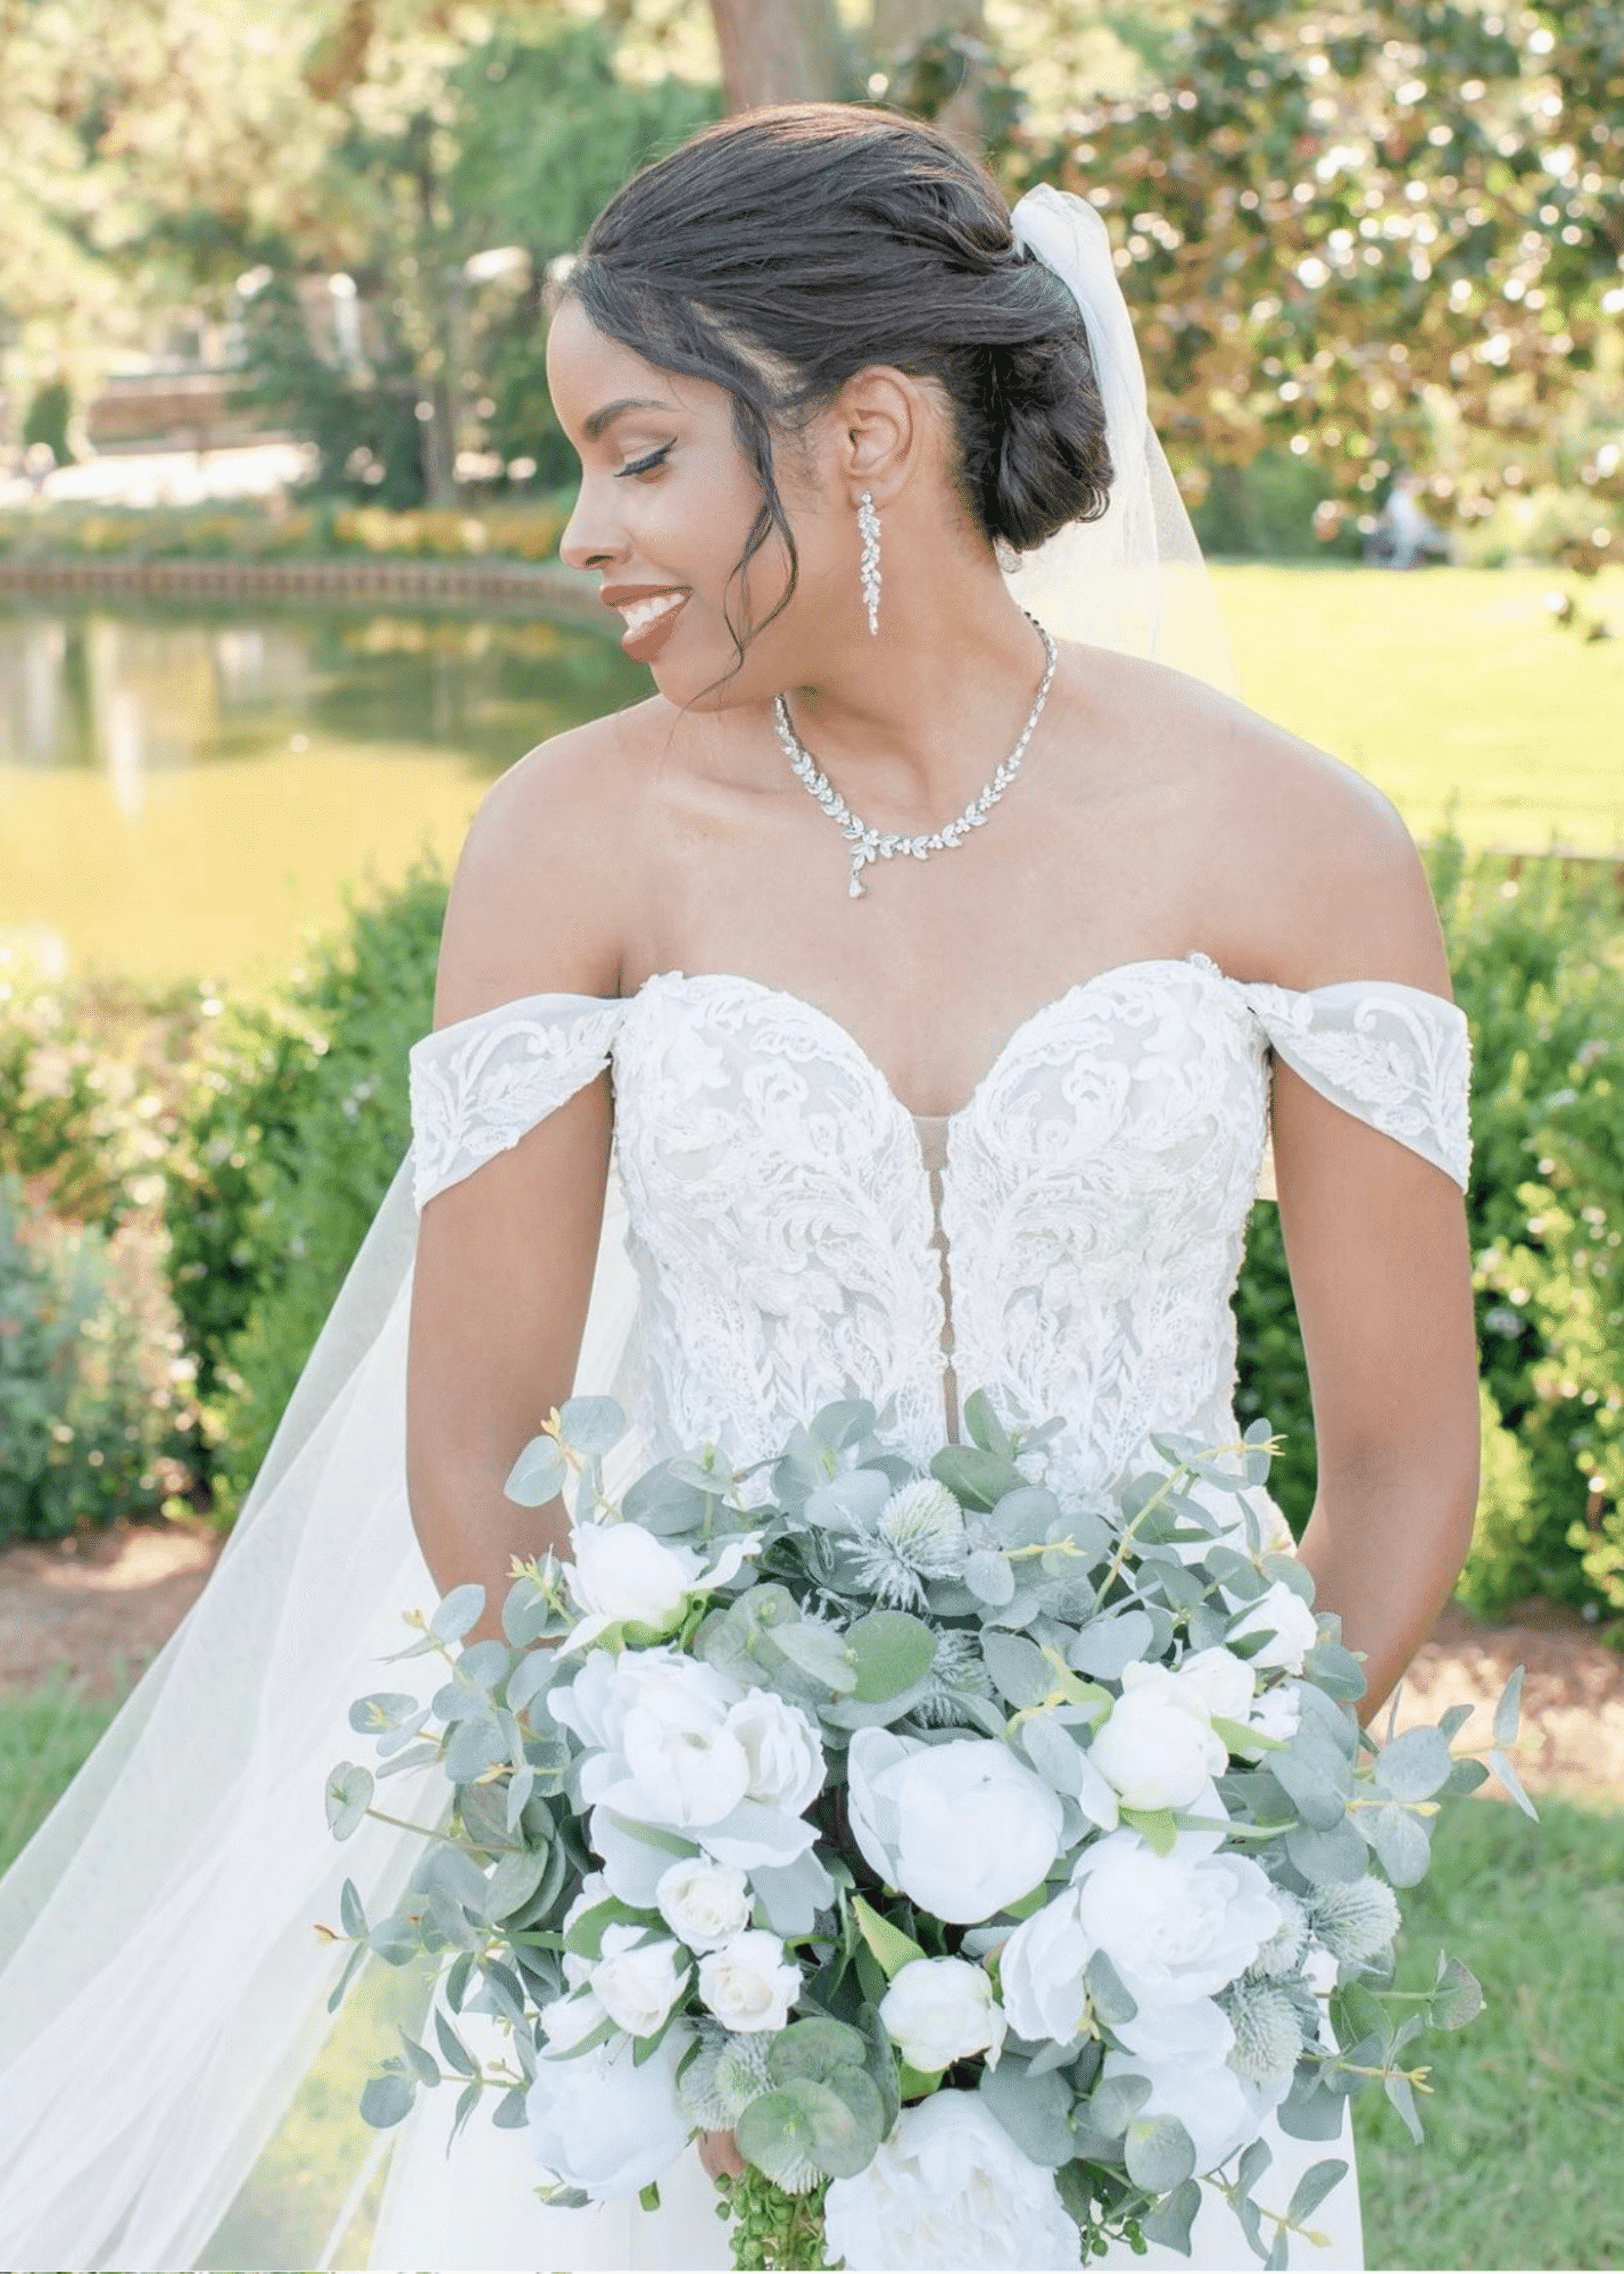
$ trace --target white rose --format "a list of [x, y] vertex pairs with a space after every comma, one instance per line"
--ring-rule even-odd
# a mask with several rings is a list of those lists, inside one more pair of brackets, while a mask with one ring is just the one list
[[789, 2011], [803, 1985], [800, 1969], [786, 1959], [783, 1944], [778, 1938], [762, 1930], [748, 1930], [700, 1960], [699, 1977], [700, 1995], [711, 2013], [728, 2029], [742, 2033], [781, 2029], [787, 2026]]
[[676, 2070], [692, 2041], [693, 2031], [680, 2025], [670, 2029], [653, 2055], [638, 2065], [631, 2041], [624, 2038], [570, 2059], [542, 2058], [525, 2100], [532, 2149], [540, 2166], [565, 2185], [581, 2187], [596, 2201], [630, 2198], [661, 2177], [686, 2147], [691, 2127], [676, 2105]]
[[744, 1871], [700, 1856], [676, 1862], [662, 1873], [656, 1888], [656, 1904], [668, 1926], [691, 1950], [702, 1954], [716, 1949], [749, 1927], [752, 1901]]
[[649, 1942], [641, 1927], [623, 1923], [606, 1927], [601, 1940], [601, 1954], [588, 1977], [592, 1991], [614, 2022], [633, 2037], [651, 2037], [666, 2020], [685, 1985], [686, 1966], [679, 1959], [677, 1943], [662, 1938]]
[[850, 1748], [848, 1800], [852, 1833], [864, 1856], [888, 1884], [901, 1888], [925, 1911], [952, 1924], [978, 1924], [1040, 1885], [1060, 1849], [1063, 1816], [1057, 1795], [996, 1739], [976, 1739], [929, 1746], [877, 1728], [857, 1732]]
[[[1170, 1855], [1159, 1856], [1132, 1831], [1109, 1834], [1085, 1849], [1073, 1872], [1078, 1924], [1091, 1951], [1104, 1950], [1130, 1995], [1142, 2006], [1159, 2006], [1211, 1997], [1243, 1974], [1280, 1924], [1281, 1912], [1265, 1872], [1247, 1857], [1206, 1852], [1206, 1838], [1180, 1839]], [[1024, 2032], [1005, 1987], [1014, 2026]]]
[[561, 2055], [570, 2052], [610, 2017], [598, 1999], [583, 1986], [568, 1995], [554, 1999], [540, 2007], [539, 2015], [549, 2050]]
[[994, 2066], [1007, 2029], [1004, 2014], [993, 1997], [990, 1979], [983, 1969], [962, 1958], [920, 1959], [903, 1965], [893, 1979], [878, 2010], [888, 2032], [910, 2066], [925, 2074], [947, 2069], [955, 2060], [987, 2052]]
[[819, 1733], [801, 1709], [767, 1690], [754, 1690], [729, 1711], [726, 1726], [742, 1744], [751, 1765], [747, 1796], [797, 1815], [822, 1791], [826, 1764]]
[[1278, 1687], [1264, 1692], [1256, 1701], [1250, 1717], [1250, 1726], [1260, 1735], [1286, 1743], [1296, 1735], [1301, 1721], [1302, 1702], [1300, 1687], [1295, 1682], [1288, 1681]]
[[824, 2207], [828, 2255], [851, 2268], [1051, 2270], [1076, 2263], [1078, 2231], [1060, 2202], [1053, 2175], [1023, 2154], [977, 2093], [945, 2090], [903, 2110], [890, 2136], [860, 2175], [831, 2182]]
[[1182, 1688], [1198, 1696], [1209, 1715], [1244, 1725], [1251, 1712], [1257, 1682], [1250, 1664], [1223, 1646], [1214, 1646], [1186, 1657], [1174, 1676]]
[[1187, 1808], [1227, 1764], [1227, 1748], [1212, 1730], [1208, 1708], [1197, 1688], [1182, 1684], [1178, 1675], [1162, 1667], [1138, 1661], [1123, 1669], [1123, 1692], [1091, 1743], [1088, 1756], [1128, 1807], [1142, 1811]]
[[1283, 1581], [1273, 1582], [1262, 1597], [1249, 1606], [1231, 1629], [1232, 1638], [1267, 1631], [1272, 1637], [1250, 1661], [1255, 1668], [1280, 1668], [1294, 1675], [1301, 1674], [1306, 1654], [1318, 1638], [1314, 1609]]
[[1019, 1925], [1005, 1945], [999, 1966], [1005, 2014], [1019, 2036], [1031, 2042], [1071, 2043], [1082, 2026], [1088, 1994], [1084, 1975], [1096, 1947], [1080, 1924], [1077, 1889], [1069, 1888]]

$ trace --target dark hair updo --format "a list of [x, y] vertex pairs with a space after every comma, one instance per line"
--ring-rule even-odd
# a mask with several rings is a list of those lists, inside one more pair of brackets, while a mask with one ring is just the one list
[[812, 104], [759, 110], [710, 128], [631, 179], [599, 215], [567, 282], [594, 327], [660, 367], [719, 384], [731, 394], [739, 438], [760, 479], [764, 501], [739, 567], [743, 570], [775, 527], [796, 559], [773, 468], [772, 432], [820, 410], [859, 368], [882, 363], [941, 385], [956, 421], [961, 493], [986, 535], [1023, 552], [1073, 521], [1103, 515], [1112, 475], [1099, 391], [1077, 303], [1053, 271], [1014, 242], [1008, 207], [993, 179], [947, 136], [915, 118], [856, 107]]

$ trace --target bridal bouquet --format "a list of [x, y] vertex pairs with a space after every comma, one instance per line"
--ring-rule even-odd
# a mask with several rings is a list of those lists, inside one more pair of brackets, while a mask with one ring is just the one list
[[[1266, 1424], [1217, 1451], [1172, 1437], [1112, 1505], [1083, 1505], [1032, 1480], [1052, 1429], [1008, 1432], [979, 1396], [964, 1412], [972, 1443], [943, 1448], [922, 1475], [879, 1439], [871, 1405], [832, 1405], [756, 1472], [735, 1475], [714, 1451], [660, 1465], [611, 1504], [601, 1465], [625, 1427], [611, 1400], [574, 1399], [518, 1459], [507, 1489], [529, 1506], [572, 1492], [575, 1560], [520, 1568], [495, 1640], [464, 1642], [485, 1608], [479, 1587], [454, 1590], [404, 1653], [447, 1661], [433, 1698], [389, 1691], [357, 1702], [351, 1725], [375, 1738], [380, 1776], [439, 1765], [449, 1788], [399, 1911], [373, 1924], [346, 1884], [342, 1935], [354, 1945], [334, 2003], [367, 1953], [398, 1965], [427, 1953], [438, 1975], [430, 2024], [367, 2084], [362, 2110], [378, 2126], [400, 2121], [420, 2088], [457, 2083], [459, 2125], [489, 2096], [497, 2125], [527, 2128], [552, 2202], [657, 2197], [657, 2183], [699, 2128], [733, 2133], [745, 2172], [722, 2187], [738, 2266], [1061, 2267], [1127, 2237], [1187, 2250], [1204, 2180], [1230, 2199], [1259, 2258], [1276, 2266], [1347, 2167], [1327, 2157], [1278, 2202], [1266, 2187], [1268, 2115], [1295, 2138], [1335, 2141], [1350, 2094], [1378, 2081], [1417, 2138], [1416, 2037], [1469, 2021], [1482, 1999], [1464, 1965], [1443, 1962], [1426, 1992], [1392, 1990], [1399, 1889], [1424, 1877], [1439, 1803], [1487, 1774], [1455, 1742], [1469, 1707], [1377, 1745], [1349, 1711], [1363, 1680], [1296, 1558], [1273, 1547], [1252, 1501], [1272, 1457]], [[329, 1818], [341, 1840], [378, 1806], [374, 1771], [344, 1763], [329, 1781]], [[1514, 1794], [1515, 1678], [1488, 1757]]]

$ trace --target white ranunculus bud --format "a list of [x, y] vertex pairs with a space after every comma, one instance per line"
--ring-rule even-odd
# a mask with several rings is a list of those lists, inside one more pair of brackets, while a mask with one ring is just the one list
[[651, 2036], [662, 2025], [684, 1990], [686, 1969], [678, 1944], [668, 1939], [646, 1940], [643, 1928], [623, 1923], [604, 1929], [601, 1955], [589, 1975], [591, 1988], [611, 2019], [634, 2038]]
[[745, 1796], [798, 1816], [822, 1790], [826, 1763], [818, 1731], [800, 1708], [767, 1690], [753, 1690], [729, 1712], [727, 1728], [744, 1747], [751, 1767]]
[[916, 1572], [925, 1577], [946, 1577], [963, 1569], [966, 1549], [965, 1526], [961, 1505], [948, 1487], [928, 1475], [913, 1480], [894, 1494], [880, 1511], [877, 1528]]
[[1006, 2030], [1005, 2015], [993, 1997], [990, 1979], [983, 1969], [962, 1958], [920, 1959], [903, 1965], [892, 1980], [879, 2009], [887, 2031], [912, 2067], [927, 2074], [944, 2070], [956, 2060], [986, 2052], [991, 2067], [995, 2065]]
[[741, 2033], [786, 2028], [789, 2011], [803, 1984], [799, 1968], [787, 1960], [781, 1939], [761, 1930], [748, 1930], [699, 1962], [699, 1992], [706, 2007], [726, 2028]]
[[602, 1523], [578, 1523], [573, 1535], [574, 1562], [565, 1568], [570, 1592], [584, 1614], [611, 1621], [633, 1621], [663, 1633], [681, 1623], [689, 1592], [702, 1568], [702, 1560], [691, 1548], [670, 1547], [634, 1522]]
[[1244, 1981], [1225, 1994], [1224, 2007], [1235, 2033], [1235, 2044], [1228, 2059], [1239, 2075], [1255, 2083], [1265, 2083], [1293, 2074], [1303, 2048], [1303, 2020], [1290, 1997], [1273, 1983]]
[[1270, 1638], [1249, 1662], [1256, 1668], [1281, 1668], [1295, 1675], [1302, 1673], [1305, 1656], [1318, 1639], [1314, 1609], [1283, 1581], [1275, 1581], [1257, 1601], [1247, 1606], [1230, 1630], [1233, 1638], [1262, 1632], [1269, 1633]]
[[1355, 1883], [1326, 1885], [1316, 1891], [1311, 1914], [1312, 1931], [1320, 1943], [1340, 1962], [1362, 1965], [1377, 1957], [1392, 1942], [1400, 1924], [1400, 1908], [1390, 1886], [1368, 1875]]
[[996, 1739], [963, 1739], [935, 1746], [898, 1736], [888, 1729], [871, 1728], [855, 1734], [849, 1752], [848, 1802], [853, 1834], [864, 1856], [888, 1884], [902, 1888], [923, 1910], [958, 1925], [979, 1923], [1042, 1883], [1059, 1850], [1063, 1820], [1059, 1799], [1051, 1788]]
[[902, 2111], [898, 2122], [869, 2165], [854, 2178], [832, 2181], [825, 2203], [827, 2256], [851, 2268], [984, 2268], [1046, 2270], [1077, 2263], [1077, 2230], [1059, 2200], [1053, 2172], [1035, 2164], [1016, 2146], [978, 2094], [948, 2090]]
[[746, 1873], [736, 1867], [719, 1864], [701, 1856], [677, 1860], [661, 1876], [656, 1891], [657, 1908], [675, 1935], [691, 1950], [702, 1954], [719, 1948], [750, 1925], [751, 1900]]
[[1227, 1749], [1212, 1730], [1209, 1712], [1198, 1690], [1164, 1668], [1138, 1661], [1123, 1670], [1123, 1692], [1089, 1747], [1089, 1758], [1129, 1808], [1147, 1811], [1189, 1807], [1227, 1764]]

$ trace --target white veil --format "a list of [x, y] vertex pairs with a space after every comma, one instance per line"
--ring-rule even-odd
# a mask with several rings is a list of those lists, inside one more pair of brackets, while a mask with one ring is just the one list
[[[389, 1982], [347, 2008], [336, 2033], [324, 2008], [341, 1955], [318, 1945], [314, 1923], [336, 1920], [340, 1881], [353, 1878], [370, 1918], [387, 1913], [418, 1849], [411, 1836], [372, 1821], [341, 1848], [327, 1834], [322, 1799], [326, 1772], [350, 1750], [349, 1702], [387, 1681], [378, 1660], [403, 1641], [402, 1611], [431, 1604], [434, 1591], [412, 1532], [404, 1482], [405, 1337], [416, 1228], [407, 1156], [344, 1283], [214, 1577], [57, 1810], [0, 1886], [0, 2264], [14, 2268], [316, 2267], [360, 2263], [388, 2135], [369, 2135], [352, 2110], [374, 2052], [393, 2050]], [[1103, 226], [1087, 205], [1042, 188], [1016, 207], [1016, 231], [1069, 285], [1083, 309], [1105, 399], [1115, 482], [1105, 518], [1064, 531], [1012, 572], [1012, 591], [1058, 634], [1159, 659], [1227, 684], [1223, 638], [1192, 531], [1147, 418], [1143, 373]], [[636, 1289], [612, 1193], [578, 1379], [582, 1389], [612, 1385], [635, 1318]], [[386, 1788], [390, 1811], [410, 1819], [434, 1802], [408, 1774]]]

